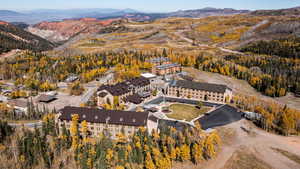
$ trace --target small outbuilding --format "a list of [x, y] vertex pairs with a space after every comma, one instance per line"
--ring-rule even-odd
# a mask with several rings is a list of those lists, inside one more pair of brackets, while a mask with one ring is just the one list
[[52, 95], [47, 95], [43, 94], [39, 96], [37, 100], [38, 100], [38, 102], [50, 103], [51, 102], [57, 99], [56, 98], [56, 97]]

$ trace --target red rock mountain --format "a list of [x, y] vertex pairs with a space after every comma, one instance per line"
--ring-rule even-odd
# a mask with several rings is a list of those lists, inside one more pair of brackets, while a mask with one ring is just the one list
[[77, 34], [82, 33], [93, 33], [97, 32], [102, 28], [105, 26], [109, 25], [113, 22], [120, 19], [97, 20], [99, 19], [93, 18], [83, 18], [81, 19], [67, 19], [62, 21], [52, 22], [42, 22], [33, 26], [28, 28], [28, 31], [32, 33], [37, 35], [54, 42], [64, 41], [67, 40]]

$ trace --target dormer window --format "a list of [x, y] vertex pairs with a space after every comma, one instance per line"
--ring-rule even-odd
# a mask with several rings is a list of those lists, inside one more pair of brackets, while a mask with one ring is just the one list
[[136, 122], [136, 119], [134, 119], [131, 121]]
[[120, 119], [121, 123], [123, 120], [122, 116]]
[[98, 119], [98, 116], [95, 116], [95, 119]]
[[86, 118], [86, 115], [84, 115], [81, 117]]

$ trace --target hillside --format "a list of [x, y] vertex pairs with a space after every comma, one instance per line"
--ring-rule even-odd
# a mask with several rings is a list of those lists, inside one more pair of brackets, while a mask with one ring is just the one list
[[[237, 50], [250, 43], [262, 40], [276, 40], [299, 35], [300, 29], [300, 23], [299, 18], [292, 16], [256, 16], [248, 13], [242, 14], [226, 16], [212, 16], [200, 18], [184, 18], [174, 17], [159, 19], [153, 21], [143, 22], [136, 22], [132, 19], [136, 15], [131, 15], [128, 22], [122, 22], [111, 26], [99, 27], [98, 31], [93, 31], [83, 36], [77, 31], [72, 33], [73, 36], [78, 32], [78, 37], [70, 36], [67, 37], [74, 37], [68, 44], [62, 47], [67, 48], [92, 52], [103, 50], [115, 49], [119, 48], [156, 49], [166, 48], [171, 49], [186, 49], [183, 51], [194, 50], [199, 50], [199, 47], [207, 49], [216, 49], [221, 48], [222, 52], [224, 48]], [[34, 26], [35, 28], [51, 30], [51, 27], [46, 27]], [[56, 24], [63, 24], [68, 22], [56, 22]], [[146, 18], [142, 14], [139, 19]], [[93, 23], [91, 26], [85, 25], [87, 27], [92, 27]], [[66, 29], [67, 28], [60, 27], [60, 29]], [[92, 43], [100, 41], [102, 43]]]
[[251, 14], [255, 15], [264, 16], [271, 16], [269, 15], [273, 16], [292, 15], [299, 16], [300, 14], [300, 7], [296, 7], [294, 8], [285, 9], [275, 10], [260, 10], [252, 12]]
[[27, 28], [28, 31], [39, 36], [40, 36], [53, 42], [58, 42], [65, 41], [74, 36], [80, 33], [84, 33], [89, 34], [97, 32], [105, 26], [110, 24], [114, 21], [116, 20], [112, 19], [104, 20], [100, 20], [93, 18], [83, 18], [81, 19], [70, 19], [58, 22], [42, 22], [40, 23]]
[[288, 93], [298, 93], [300, 90], [298, 58], [299, 52], [299, 43], [300, 21], [298, 17], [292, 16], [257, 16], [248, 13], [228, 16], [212, 16], [201, 18], [181, 18], [175, 17], [160, 19], [154, 21], [142, 22], [127, 21], [105, 26], [96, 32], [84, 34], [79, 33], [77, 36], [73, 36], [68, 42], [56, 49], [53, 53], [55, 55], [74, 55], [91, 53], [110, 52], [119, 52], [124, 50], [148, 52], [159, 51], [166, 49], [175, 53], [179, 53], [184, 58], [191, 56], [198, 57], [198, 59], [190, 64], [181, 60], [178, 61], [186, 66], [192, 66], [201, 70], [218, 73], [247, 81], [255, 89], [265, 95], [273, 97], [279, 97], [284, 96]]
[[48, 41], [30, 33], [20, 28], [8, 23], [4, 22], [0, 22], [0, 54], [3, 53], [7, 52], [13, 49], [27, 49], [35, 51], [43, 51], [52, 49], [56, 45]]

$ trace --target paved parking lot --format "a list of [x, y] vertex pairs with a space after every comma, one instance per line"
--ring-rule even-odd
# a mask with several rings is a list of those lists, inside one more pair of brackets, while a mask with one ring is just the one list
[[195, 121], [199, 121], [203, 129], [205, 130], [209, 128], [212, 128], [225, 125], [238, 121], [242, 119], [242, 112], [241, 112], [235, 108], [229, 105], [225, 105], [218, 108], [207, 115], [206, 115], [202, 117]]

